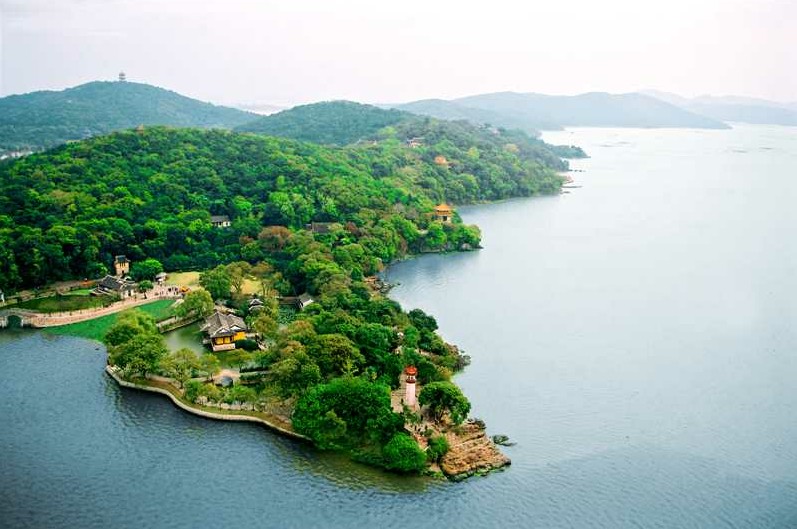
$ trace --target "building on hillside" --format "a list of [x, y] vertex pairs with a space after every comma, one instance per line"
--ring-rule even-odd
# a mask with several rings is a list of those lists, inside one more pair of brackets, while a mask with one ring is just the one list
[[93, 295], [119, 295], [119, 297], [123, 299], [131, 297], [135, 294], [136, 284], [128, 279], [122, 279], [111, 275], [107, 275], [101, 280], [100, 280], [95, 288], [91, 293]]
[[231, 226], [231, 222], [229, 216], [225, 215], [212, 215], [210, 220], [213, 227], [216, 228], [226, 228]]
[[302, 310], [314, 302], [314, 301], [310, 295], [305, 293], [298, 296], [297, 301], [297, 306], [299, 310]]
[[434, 159], [434, 163], [439, 166], [443, 167], [448, 168], [450, 167], [450, 163], [445, 156], [441, 155], [437, 155]]
[[253, 297], [248, 304], [248, 313], [254, 313], [258, 312], [264, 308], [264, 304], [262, 300], [257, 297]]
[[411, 148], [418, 148], [423, 146], [424, 145], [422, 137], [415, 137], [407, 140], [407, 145]]
[[453, 215], [454, 211], [453, 207], [448, 205], [443, 202], [435, 207], [434, 212], [434, 219], [443, 223], [448, 224], [452, 223]]
[[235, 343], [236, 341], [245, 339], [248, 328], [243, 319], [237, 316], [223, 313], [217, 310], [205, 320], [205, 322], [201, 329], [207, 336], [212, 349], [215, 352], [235, 349]]
[[163, 285], [168, 277], [167, 273], [163, 272], [159, 273], [155, 276], [155, 279], [158, 285]]
[[129, 274], [131, 262], [127, 259], [125, 255], [117, 255], [114, 259], [114, 269], [116, 277], [122, 277]]
[[329, 233], [334, 223], [328, 222], [312, 222], [306, 225], [306, 229], [310, 231], [315, 234], [324, 234]]

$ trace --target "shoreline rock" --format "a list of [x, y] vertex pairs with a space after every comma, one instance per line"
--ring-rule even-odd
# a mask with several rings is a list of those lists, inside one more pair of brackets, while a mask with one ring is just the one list
[[499, 470], [511, 464], [511, 460], [499, 451], [496, 445], [486, 433], [485, 424], [479, 420], [469, 420], [459, 427], [457, 432], [450, 432], [446, 434], [451, 449], [441, 458], [440, 467], [447, 478], [453, 481], [460, 481], [475, 475], [480, 475]]

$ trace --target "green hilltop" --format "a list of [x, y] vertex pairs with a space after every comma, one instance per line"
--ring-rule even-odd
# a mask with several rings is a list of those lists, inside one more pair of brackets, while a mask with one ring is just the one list
[[55, 146], [71, 140], [78, 140], [140, 125], [165, 125], [179, 127], [208, 127], [231, 128], [256, 118], [254, 114], [195, 100], [168, 90], [141, 83], [95, 81], [60, 91], [42, 91], [0, 98], [0, 153], [18, 150], [29, 150], [36, 151]]
[[372, 135], [385, 127], [398, 123], [409, 118], [410, 114], [396, 110], [385, 110], [374, 106], [347, 101], [330, 101], [298, 106], [278, 113], [262, 117], [238, 127], [237, 131], [253, 132], [330, 145], [347, 145]]

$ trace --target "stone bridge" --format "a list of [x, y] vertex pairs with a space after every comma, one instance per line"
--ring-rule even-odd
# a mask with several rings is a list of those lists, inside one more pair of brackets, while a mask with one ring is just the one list
[[9, 327], [10, 320], [18, 319], [20, 327], [38, 327], [40, 326], [42, 314], [36, 312], [23, 309], [16, 309], [13, 308], [9, 309], [0, 310], [0, 328], [4, 328]]

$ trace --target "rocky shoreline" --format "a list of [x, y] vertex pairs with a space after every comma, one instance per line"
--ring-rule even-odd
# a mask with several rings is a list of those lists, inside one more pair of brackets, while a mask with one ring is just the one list
[[446, 434], [450, 447], [448, 452], [442, 457], [440, 464], [441, 470], [445, 476], [453, 481], [459, 481], [475, 475], [480, 475], [502, 469], [507, 466], [511, 465], [511, 460], [498, 449], [496, 445], [486, 432], [485, 424], [477, 419], [470, 419], [459, 427], [458, 431], [453, 431]]

